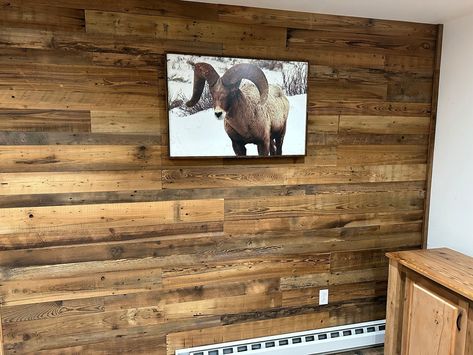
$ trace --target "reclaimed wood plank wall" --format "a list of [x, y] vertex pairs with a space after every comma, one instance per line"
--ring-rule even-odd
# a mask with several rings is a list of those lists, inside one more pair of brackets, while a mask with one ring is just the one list
[[[164, 0], [0, 0], [0, 320], [4, 354], [59, 354], [98, 353], [171, 354], [177, 348], [384, 318], [387, 270], [385, 251], [421, 247], [425, 209], [431, 117], [439, 26]], [[310, 66], [308, 157], [278, 160], [168, 160], [164, 65], [164, 51], [309, 60]], [[318, 307], [318, 290], [329, 288], [331, 304]]]

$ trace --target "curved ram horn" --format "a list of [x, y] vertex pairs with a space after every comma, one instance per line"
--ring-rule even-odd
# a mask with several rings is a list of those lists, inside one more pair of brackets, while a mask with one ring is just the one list
[[220, 77], [213, 67], [209, 64], [205, 63], [197, 63], [194, 67], [194, 78], [193, 97], [185, 104], [189, 107], [193, 106], [199, 101], [205, 86], [206, 80], [209, 84], [209, 86], [213, 86], [217, 81]]
[[239, 86], [242, 79], [246, 79], [251, 81], [255, 84], [258, 89], [260, 93], [260, 104], [264, 104], [268, 97], [269, 88], [267, 79], [261, 69], [255, 65], [251, 64], [238, 64], [226, 71], [226, 73], [222, 77], [222, 83], [226, 86]]

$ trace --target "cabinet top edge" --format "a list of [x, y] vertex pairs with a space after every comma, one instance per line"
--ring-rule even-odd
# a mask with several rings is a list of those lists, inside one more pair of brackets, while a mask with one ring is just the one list
[[436, 249], [428, 249], [390, 252], [385, 255], [392, 261], [397, 262], [407, 268], [412, 270], [433, 281], [470, 300], [473, 301], [473, 258], [456, 251], [446, 248], [440, 248]]

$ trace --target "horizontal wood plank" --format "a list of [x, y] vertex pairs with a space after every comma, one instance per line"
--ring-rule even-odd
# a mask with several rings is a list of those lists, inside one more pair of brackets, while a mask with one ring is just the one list
[[[324, 99], [316, 100], [309, 99], [309, 107], [308, 105], [309, 114], [329, 115], [360, 116], [391, 116], [414, 117], [430, 117], [431, 109], [431, 105], [424, 103], [416, 103], [389, 101], [355, 100], [351, 99], [339, 100], [334, 99], [328, 100]], [[309, 97], [310, 99], [311, 92], [309, 90]]]
[[286, 29], [280, 28], [275, 28], [252, 25], [224, 24], [217, 22], [196, 21], [185, 19], [168, 17], [135, 15], [111, 12], [103, 12], [90, 10], [86, 10], [86, 26], [87, 32], [150, 37], [161, 39], [214, 42], [219, 43], [240, 43], [250, 42], [253, 44], [263, 44], [269, 41], [276, 46], [284, 46], [286, 41]]
[[161, 145], [162, 141], [161, 135], [157, 134], [130, 134], [126, 133], [122, 134], [94, 133], [77, 133], [55, 132], [27, 132], [29, 133], [14, 131], [2, 131], [0, 134], [0, 146], [22, 146], [27, 145], [31, 146], [40, 145], [50, 145], [54, 146], [59, 145], [122, 145], [127, 146], [131, 145], [140, 146]]
[[337, 146], [337, 155], [338, 157], [337, 164], [342, 166], [346, 165], [353, 166], [351, 165], [392, 164], [427, 164], [427, 148], [422, 145], [359, 145], [355, 146], [351, 145], [345, 146]]
[[227, 167], [223, 168], [193, 168], [174, 170], [163, 170], [163, 188], [182, 189], [187, 188], [252, 186], [257, 185], [264, 186], [273, 185], [277, 182], [287, 184], [314, 184], [380, 182], [409, 181], [426, 180], [425, 164], [406, 165], [391, 165], [348, 167], [287, 168], [280, 168], [266, 167], [263, 171], [259, 168], [253, 167], [244, 169]]
[[216, 18], [217, 14], [217, 6], [212, 4], [203, 4], [191, 2], [185, 3], [177, 3], [173, 0], [163, 0], [158, 3], [151, 3], [145, 0], [136, 0], [118, 1], [106, 0], [99, 2], [89, 2], [85, 4], [80, 0], [15, 0], [2, 0], [2, 2], [9, 2], [18, 5], [30, 5], [34, 4], [43, 5], [50, 5], [61, 8], [84, 9], [108, 11], [117, 12], [143, 14], [147, 15], [149, 14], [188, 18], [209, 19]]
[[393, 192], [341, 194], [325, 194], [310, 196], [300, 196], [282, 198], [278, 197], [251, 199], [238, 199], [225, 201], [225, 220], [232, 220], [261, 219], [263, 218], [307, 216], [317, 213], [324, 214], [332, 214], [339, 215], [342, 211], [361, 212], [387, 212], [390, 210], [409, 210], [422, 209], [424, 197], [424, 193], [420, 191], [407, 192]]
[[5, 158], [0, 161], [0, 168], [3, 172], [62, 171], [99, 170], [109, 169], [114, 170], [154, 169], [160, 166], [160, 158], [161, 146], [155, 146], [97, 145], [41, 145], [39, 146], [29, 145], [27, 146], [0, 146], [0, 155]]
[[70, 233], [83, 230], [104, 229], [108, 230], [118, 227], [130, 227], [134, 226], [168, 224], [186, 222], [220, 221], [223, 217], [223, 200], [204, 200], [202, 201], [173, 201], [142, 203], [122, 204], [49, 207], [43, 207], [0, 209], [0, 214], [5, 222], [0, 229], [0, 234], [11, 234], [24, 232], [35, 233], [53, 230], [58, 233], [63, 232]]
[[60, 8], [52, 6], [43, 6], [32, 3], [27, 7], [21, 6], [22, 4], [15, 5], [11, 2], [1, 1], [0, 8], [1, 25], [14, 27], [18, 26], [36, 29], [67, 29], [73, 31], [85, 31], [85, 18], [83, 9]]
[[224, 21], [251, 24], [267, 24], [273, 26], [296, 28], [302, 29], [341, 32], [373, 34], [378, 34], [384, 36], [404, 36], [435, 39], [436, 33], [436, 27], [428, 24], [411, 23], [372, 19], [358, 17], [338, 16], [310, 13], [269, 9], [252, 9], [240, 6], [219, 5], [218, 10], [219, 19]]
[[[49, 64], [43, 63], [39, 65], [19, 63], [13, 66], [0, 68], [0, 79], [3, 87], [20, 92], [27, 91], [66, 91], [71, 95], [75, 92], [80, 92], [84, 94], [109, 95], [115, 94], [125, 96], [124, 94], [133, 95], [137, 98], [142, 95], [144, 100], [148, 97], [163, 97], [164, 93], [157, 87], [161, 88], [160, 78], [163, 79], [163, 66], [158, 64], [154, 70], [146, 69], [102, 67], [98, 65], [73, 65]], [[160, 67], [161, 72], [157, 71]]]
[[114, 191], [136, 191], [136, 189], [145, 190], [157, 190], [161, 189], [161, 171], [113, 171], [83, 172], [53, 172], [47, 173], [43, 172], [37, 173], [0, 173], [0, 195], [14, 195], [51, 194], [70, 192], [68, 193], [89, 192]]
[[132, 111], [91, 111], [91, 131], [95, 133], [122, 133], [145, 134], [159, 134], [161, 131], [161, 122], [164, 122], [163, 117], [164, 113], [161, 111], [140, 112]]
[[356, 116], [342, 115], [340, 118], [340, 122], [339, 126], [340, 132], [355, 133], [393, 134], [427, 134], [428, 132], [430, 119], [426, 117], [404, 117], [382, 116]]
[[401, 37], [381, 36], [377, 35], [350, 33], [334, 33], [326, 31], [312, 30], [288, 29], [288, 46], [294, 48], [302, 47], [305, 48], [316, 48], [320, 50], [332, 50], [337, 49], [346, 51], [351, 49], [373, 53], [381, 53], [385, 54], [394, 53], [400, 53], [412, 55], [432, 57], [435, 49], [435, 39], [421, 39]]
[[50, 110], [44, 110], [0, 109], [0, 130], [5, 131], [45, 132], [91, 132], [91, 119], [89, 111], [72, 111]]

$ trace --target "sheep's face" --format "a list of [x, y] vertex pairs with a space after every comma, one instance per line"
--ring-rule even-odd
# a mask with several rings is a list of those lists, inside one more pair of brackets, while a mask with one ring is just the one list
[[221, 80], [218, 80], [215, 84], [211, 89], [211, 93], [213, 101], [214, 113], [218, 120], [223, 120], [228, 112], [235, 94], [235, 90], [227, 87], [222, 84]]

